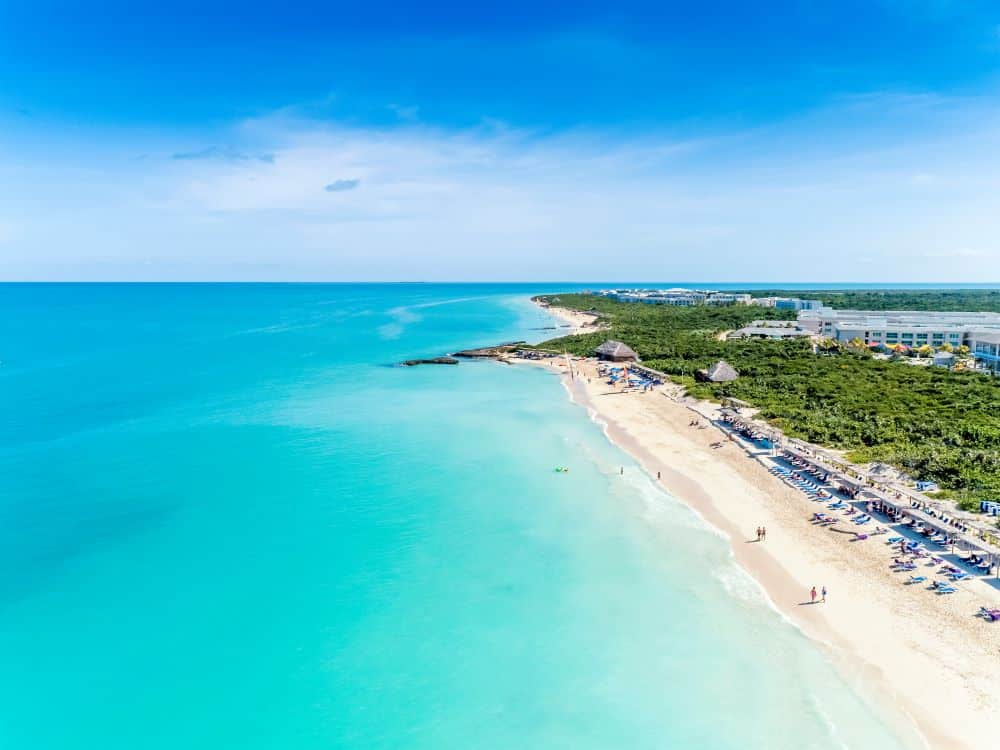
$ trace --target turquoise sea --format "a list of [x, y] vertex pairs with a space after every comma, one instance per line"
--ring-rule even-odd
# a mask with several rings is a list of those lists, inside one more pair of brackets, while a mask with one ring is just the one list
[[483, 748], [675, 748], [769, 750], [900, 748], [902, 743], [812, 643], [770, 608], [752, 581], [731, 562], [726, 542], [685, 507], [655, 487], [567, 397], [557, 379], [542, 371], [484, 363], [406, 369], [391, 366], [399, 360], [509, 339], [550, 337], [552, 321], [526, 299], [543, 285], [0, 285], [0, 746], [6, 750], [109, 750]]

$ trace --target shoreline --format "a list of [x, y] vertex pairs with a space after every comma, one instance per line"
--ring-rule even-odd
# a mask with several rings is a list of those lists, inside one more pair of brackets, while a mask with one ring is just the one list
[[[981, 604], [1000, 605], [1000, 591], [980, 581], [966, 582], [955, 596], [942, 596], [904, 582], [908, 575], [889, 570], [893, 552], [878, 536], [858, 543], [809, 522], [812, 512], [825, 509], [769, 473], [754, 452], [716, 427], [692, 428], [688, 423], [716, 405], [698, 402], [699, 410], [672, 398], [670, 384], [645, 393], [619, 393], [604, 384], [591, 361], [577, 362], [578, 376], [571, 379], [564, 361], [530, 362], [560, 376], [572, 401], [588, 410], [591, 419], [602, 424], [607, 439], [630, 455], [650, 477], [728, 539], [734, 560], [756, 581], [777, 611], [828, 653], [840, 672], [867, 699], [882, 708], [887, 721], [905, 740], [933, 748], [964, 750], [990, 745], [996, 732], [993, 723], [1000, 708], [1000, 694], [993, 671], [1000, 653], [1000, 623], [990, 623], [974, 616]], [[830, 603], [813, 606], [806, 602], [810, 586], [830, 588]], [[757, 525], [768, 527], [768, 540], [760, 545], [752, 539]], [[932, 578], [933, 568], [914, 571]], [[710, 446], [723, 439], [721, 450]], [[559, 308], [545, 307], [554, 315]]]
[[545, 304], [532, 300], [532, 303], [556, 318], [571, 325], [571, 329], [560, 335], [574, 335], [605, 330], [606, 326], [598, 324], [599, 315]]

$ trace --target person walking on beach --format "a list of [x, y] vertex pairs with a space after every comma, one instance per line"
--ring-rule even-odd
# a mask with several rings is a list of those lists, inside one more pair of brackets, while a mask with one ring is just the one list
[[766, 541], [766, 527], [761, 526], [761, 539], [762, 541]]
[[762, 533], [761, 527], [757, 527], [756, 531], [757, 541], [759, 542], [761, 541]]
[[811, 604], [815, 604], [817, 596], [817, 591], [815, 586], [813, 586], [810, 593], [811, 597]]
[[827, 595], [827, 590], [825, 586], [826, 585], [823, 585], [821, 591], [821, 599], [822, 603], [826, 603]]

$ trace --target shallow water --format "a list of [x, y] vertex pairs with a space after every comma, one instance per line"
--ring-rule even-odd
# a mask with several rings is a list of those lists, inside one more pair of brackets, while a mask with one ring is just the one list
[[432, 285], [2, 285], [0, 294], [0, 664], [0, 747], [7, 748], [478, 748], [892, 748], [902, 746], [816, 649], [767, 605], [755, 584], [731, 562], [726, 542], [685, 507], [660, 491], [568, 399], [557, 379], [542, 371], [484, 363], [405, 369], [388, 366], [401, 359], [514, 338], [546, 338], [551, 320], [525, 300], [543, 287]]

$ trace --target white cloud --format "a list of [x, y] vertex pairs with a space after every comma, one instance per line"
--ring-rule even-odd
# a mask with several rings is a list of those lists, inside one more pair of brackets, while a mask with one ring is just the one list
[[[203, 277], [372, 279], [795, 280], [1000, 280], [1000, 258], [986, 250], [1000, 233], [1000, 160], [994, 118], [977, 113], [957, 125], [950, 102], [946, 128], [888, 136], [855, 128], [849, 139], [807, 137], [814, 120], [699, 139], [612, 136], [582, 132], [547, 135], [491, 124], [457, 133], [408, 123], [389, 129], [347, 127], [281, 115], [247, 121], [216, 140], [237, 143], [230, 153], [274, 155], [272, 160], [207, 158], [103, 164], [62, 173], [50, 166], [26, 165], [18, 176], [0, 173], [0, 197], [22, 216], [16, 251], [4, 244], [5, 267], [72, 274], [90, 266], [121, 275]], [[822, 115], [823, 132], [841, 133], [858, 120], [857, 101], [842, 111], [840, 131], [834, 111]], [[175, 145], [130, 144], [130, 152], [188, 153]]]

